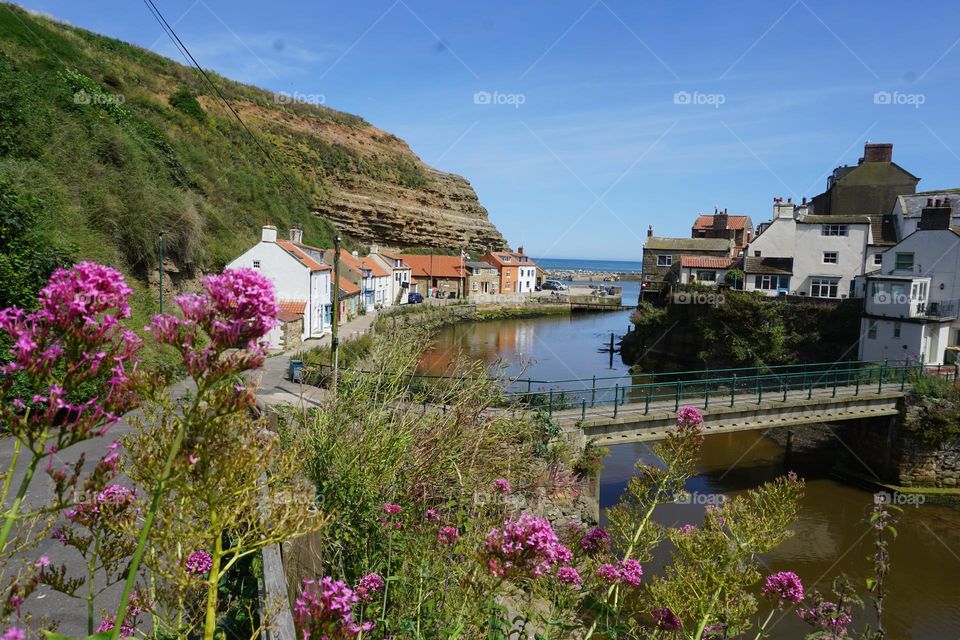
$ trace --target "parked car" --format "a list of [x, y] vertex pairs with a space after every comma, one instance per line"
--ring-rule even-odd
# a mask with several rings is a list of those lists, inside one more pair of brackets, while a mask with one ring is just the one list
[[408, 303], [414, 304], [423, 302], [423, 297], [420, 293], [413, 292], [408, 295]]
[[568, 287], [559, 281], [555, 280], [547, 280], [541, 285], [543, 290], [563, 291], [567, 290]]

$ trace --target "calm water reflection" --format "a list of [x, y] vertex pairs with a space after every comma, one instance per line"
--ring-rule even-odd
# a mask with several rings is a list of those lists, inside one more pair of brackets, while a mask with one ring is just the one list
[[[611, 368], [608, 355], [599, 350], [608, 345], [611, 331], [620, 337], [627, 329], [629, 312], [590, 315], [466, 324], [446, 328], [422, 363], [422, 371], [441, 374], [456, 351], [491, 365], [501, 359], [513, 376], [526, 367], [523, 375], [549, 380], [626, 374], [627, 370], [616, 355]], [[893, 571], [888, 580], [887, 615], [888, 639], [960, 640], [960, 512], [941, 507], [906, 508], [897, 527], [900, 536], [890, 546]], [[795, 570], [807, 583], [826, 591], [833, 576], [845, 572], [859, 587], [870, 574], [871, 538], [863, 521], [872, 502], [871, 493], [833, 481], [829, 475], [830, 460], [821, 455], [814, 459], [795, 457], [790, 466], [808, 481], [795, 536], [764, 560], [772, 570]], [[698, 475], [689, 482], [687, 489], [700, 494], [720, 493], [733, 496], [784, 473], [782, 447], [754, 432], [713, 435], [706, 439]], [[644, 444], [614, 446], [601, 477], [601, 504], [605, 507], [617, 502], [638, 458], [652, 459], [652, 451]], [[657, 510], [656, 520], [670, 527], [702, 520], [703, 505], [668, 505]], [[778, 622], [772, 637], [787, 640], [801, 639], [807, 629], [792, 613]], [[632, 300], [636, 298], [636, 283], [625, 283]], [[665, 558], [658, 558], [647, 572], [656, 571]], [[870, 619], [869, 612], [857, 620], [858, 627]]]

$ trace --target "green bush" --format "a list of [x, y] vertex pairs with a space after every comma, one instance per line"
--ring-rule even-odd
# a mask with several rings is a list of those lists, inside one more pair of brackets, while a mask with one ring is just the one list
[[208, 116], [192, 92], [185, 88], [181, 88], [169, 96], [169, 102], [171, 106], [201, 122], [205, 121]]

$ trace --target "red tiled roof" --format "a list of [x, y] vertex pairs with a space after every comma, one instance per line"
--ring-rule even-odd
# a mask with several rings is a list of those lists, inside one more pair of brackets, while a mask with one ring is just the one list
[[682, 268], [702, 268], [729, 269], [738, 261], [734, 258], [722, 258], [682, 255], [680, 257], [680, 264]]
[[362, 265], [362, 270], [368, 270], [376, 277], [386, 277], [390, 275], [375, 259], [353, 256], [352, 253], [345, 249], [341, 249], [340, 257], [340, 261], [345, 263], [352, 268], [359, 271]]
[[340, 276], [339, 281], [339, 288], [344, 294], [348, 296], [360, 293], [360, 289], [358, 286], [342, 276]]
[[[484, 261], [498, 267], [505, 266], [512, 266], [536, 267], [537, 265], [527, 256], [523, 254], [510, 252], [490, 252], [484, 256]], [[526, 262], [519, 262], [521, 257], [526, 258]]]
[[[726, 228], [731, 230], [743, 229], [746, 225], [748, 218], [747, 216], [733, 215], [728, 215], [728, 220]], [[705, 230], [712, 229], [714, 216], [710, 215], [698, 215], [695, 223], [693, 227], [694, 230]]]
[[328, 270], [329, 266], [318, 262], [311, 257], [305, 252], [293, 243], [285, 240], [277, 240], [276, 244], [313, 271]]
[[463, 278], [462, 258], [455, 256], [401, 254], [396, 256], [401, 259], [412, 271], [412, 275], [416, 277]]
[[301, 320], [304, 316], [304, 314], [293, 313], [288, 311], [279, 311], [277, 318], [280, 322], [285, 323]]
[[281, 312], [285, 312], [302, 315], [305, 313], [306, 301], [298, 300], [278, 300], [278, 305]]

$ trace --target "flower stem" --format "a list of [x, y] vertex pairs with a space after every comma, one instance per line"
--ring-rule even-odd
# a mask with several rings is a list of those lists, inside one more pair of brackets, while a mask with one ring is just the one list
[[216, 514], [211, 514], [211, 524], [216, 536], [216, 538], [211, 568], [208, 580], [208, 587], [203, 640], [213, 640], [216, 629], [216, 619], [218, 600], [218, 591], [220, 575], [220, 568], [223, 551], [222, 540], [222, 534], [217, 534], [217, 529]]
[[[4, 514], [4, 522], [2, 530], [0, 530], [0, 553], [5, 553], [13, 526], [18, 517], [19, 510], [23, 502], [25, 495], [35, 473], [37, 467], [40, 461], [43, 456], [32, 450], [33, 455], [27, 468], [24, 476], [20, 483], [14, 502], [8, 510]], [[14, 470], [12, 464], [9, 472], [12, 478]], [[41, 452], [45, 439], [43, 437], [40, 442]]]

